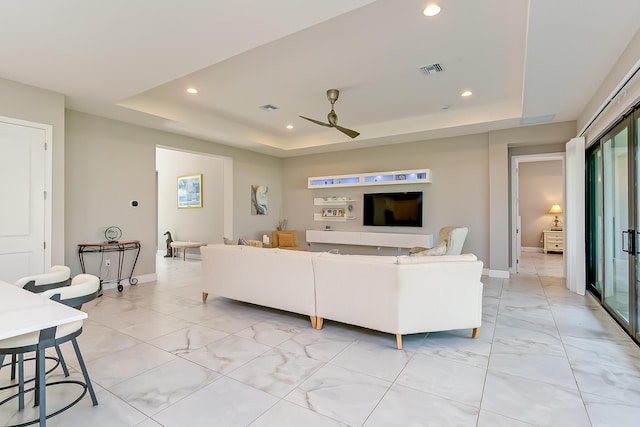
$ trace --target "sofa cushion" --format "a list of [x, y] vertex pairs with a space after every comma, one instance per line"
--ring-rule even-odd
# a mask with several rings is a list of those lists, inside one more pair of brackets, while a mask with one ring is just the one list
[[279, 247], [292, 247], [296, 246], [295, 243], [294, 235], [291, 233], [280, 233], [279, 238], [279, 244], [278, 242]]

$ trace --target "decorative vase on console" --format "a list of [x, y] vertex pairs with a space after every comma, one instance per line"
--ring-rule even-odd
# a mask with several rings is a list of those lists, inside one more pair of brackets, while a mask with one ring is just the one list
[[287, 226], [287, 221], [286, 219], [278, 220], [277, 231], [285, 231]]

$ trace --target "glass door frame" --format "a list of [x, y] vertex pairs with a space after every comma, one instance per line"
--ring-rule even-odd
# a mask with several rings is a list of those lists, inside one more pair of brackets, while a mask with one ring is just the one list
[[[638, 308], [639, 286], [637, 281], [640, 276], [640, 245], [640, 194], [640, 175], [640, 165], [636, 165], [640, 158], [640, 130], [638, 125], [640, 118], [640, 110], [637, 106], [633, 112], [623, 117], [587, 148], [585, 159], [587, 172], [586, 177], [585, 217], [586, 223], [586, 243], [587, 288], [610, 314], [636, 341], [640, 343], [640, 329]], [[604, 143], [619, 133], [627, 126], [627, 178], [628, 216], [627, 231], [629, 238], [627, 245], [629, 262], [628, 267], [629, 309], [628, 322], [606, 303], [605, 297], [608, 286], [614, 286], [614, 283], [607, 283], [607, 264], [604, 251], [607, 230], [604, 225], [604, 207], [606, 171], [604, 169]], [[595, 161], [599, 161], [600, 180], [594, 175]], [[603, 279], [599, 290], [593, 285], [599, 277]], [[600, 158], [594, 160], [593, 155], [599, 149], [601, 154]], [[604, 262], [599, 264], [598, 255], [603, 256]], [[598, 229], [603, 234], [598, 240]]]

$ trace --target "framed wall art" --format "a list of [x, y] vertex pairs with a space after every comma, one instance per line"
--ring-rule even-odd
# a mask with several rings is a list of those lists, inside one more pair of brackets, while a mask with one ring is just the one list
[[263, 185], [251, 185], [251, 215], [267, 215], [268, 211], [268, 187]]
[[179, 176], [177, 179], [177, 202], [178, 208], [202, 208], [203, 204], [202, 195], [202, 174], [191, 175]]

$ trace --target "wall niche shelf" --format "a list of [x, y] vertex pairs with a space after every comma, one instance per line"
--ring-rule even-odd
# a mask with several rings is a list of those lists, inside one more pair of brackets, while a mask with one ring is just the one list
[[324, 198], [314, 198], [314, 206], [343, 206], [357, 202], [356, 200], [346, 197], [326, 197]]
[[[355, 219], [355, 216], [350, 215], [352, 208], [352, 204], [357, 201], [349, 197], [326, 197], [322, 198], [314, 198], [314, 206], [324, 206], [329, 208], [323, 208], [321, 213], [314, 213], [314, 221], [343, 221]], [[342, 207], [349, 206], [346, 208]]]
[[389, 171], [385, 172], [375, 172], [359, 174], [336, 175], [332, 176], [312, 177], [308, 177], [308, 188], [328, 188], [358, 186], [388, 185], [395, 184], [432, 183], [432, 178], [430, 169], [417, 169], [415, 170]]
[[353, 220], [356, 218], [353, 216], [341, 216], [331, 217], [325, 216], [324, 217], [322, 213], [314, 213], [314, 220], [317, 221], [339, 222], [342, 221]]

